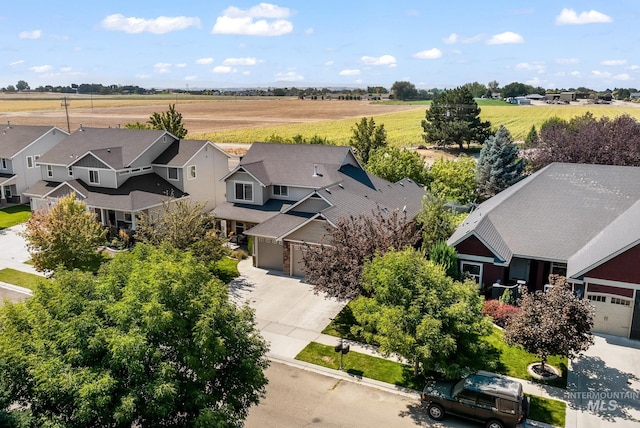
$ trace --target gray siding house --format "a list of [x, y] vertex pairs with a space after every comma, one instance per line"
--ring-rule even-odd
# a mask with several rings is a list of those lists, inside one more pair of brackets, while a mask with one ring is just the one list
[[69, 135], [58, 127], [14, 125], [8, 124], [0, 129], [0, 206], [5, 206], [8, 202], [19, 203], [28, 203], [28, 198], [22, 196], [24, 191], [41, 179], [40, 170], [36, 163], [40, 156], [47, 152]]

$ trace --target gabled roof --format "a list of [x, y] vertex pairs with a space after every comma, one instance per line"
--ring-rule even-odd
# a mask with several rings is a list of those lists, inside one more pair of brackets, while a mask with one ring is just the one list
[[44, 126], [10, 125], [0, 127], [0, 158], [12, 158], [27, 147], [50, 131], [60, 132], [65, 134], [67, 133], [56, 127]]
[[[391, 214], [394, 210], [406, 213], [408, 219], [414, 219], [421, 207], [424, 190], [421, 186], [408, 179], [403, 180], [397, 183], [390, 183], [385, 180], [370, 174], [353, 165], [344, 165], [336, 172], [340, 179], [337, 183], [314, 191], [297, 203], [284, 209], [283, 212], [256, 226], [245, 233], [249, 235], [272, 237], [278, 239], [283, 238], [317, 215], [321, 216], [332, 224], [337, 224], [339, 220], [350, 216], [371, 215], [379, 209], [384, 213]], [[299, 211], [299, 207], [303, 206], [303, 202], [317, 195], [331, 204], [319, 213], [308, 213]]]
[[239, 170], [243, 170], [250, 174], [264, 186], [268, 186], [273, 184], [302, 187], [306, 187], [314, 189], [322, 188], [340, 181], [340, 176], [336, 173], [340, 167], [347, 164], [360, 165], [349, 147], [341, 146], [290, 144], [266, 143], [253, 143], [250, 148], [240, 161], [237, 167], [221, 179], [225, 180]]
[[69, 166], [87, 154], [92, 153], [114, 169], [119, 170], [127, 167], [157, 141], [165, 135], [171, 139], [169, 143], [177, 139], [165, 130], [147, 130], [112, 128], [88, 128], [84, 127], [74, 132], [56, 145], [54, 149], [47, 152], [39, 158], [38, 163]]
[[154, 173], [150, 173], [129, 178], [118, 189], [90, 186], [80, 180], [69, 180], [61, 183], [55, 182], [40, 181], [23, 193], [28, 196], [44, 197], [53, 192], [62, 186], [68, 186], [82, 196], [87, 206], [128, 212], [140, 211], [159, 205], [172, 198], [180, 198], [188, 195]]
[[209, 141], [203, 140], [177, 140], [172, 143], [164, 152], [153, 161], [153, 165], [163, 165], [173, 167], [183, 167], [201, 150], [206, 147], [210, 147], [223, 153], [228, 159], [232, 156]]
[[457, 245], [471, 235], [475, 235], [503, 260], [509, 263], [512, 257], [568, 262], [568, 275], [579, 273], [596, 261], [605, 259], [607, 255], [640, 239], [640, 168], [602, 165], [555, 163], [544, 168], [478, 206], [457, 229], [448, 241], [450, 245]]

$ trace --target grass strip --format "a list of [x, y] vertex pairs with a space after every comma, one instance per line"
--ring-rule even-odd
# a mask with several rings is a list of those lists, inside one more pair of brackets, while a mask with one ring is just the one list
[[9, 207], [0, 210], [0, 230], [11, 227], [24, 222], [28, 220], [31, 215], [31, 211], [29, 205], [17, 205]]
[[33, 290], [39, 281], [46, 279], [41, 276], [17, 270], [10, 268], [5, 268], [0, 270], [0, 282], [3, 282]]

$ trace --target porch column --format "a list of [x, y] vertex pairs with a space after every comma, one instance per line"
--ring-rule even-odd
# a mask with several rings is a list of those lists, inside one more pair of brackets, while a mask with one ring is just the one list
[[0, 185], [0, 206], [5, 206], [7, 205], [7, 201], [5, 197], [5, 187], [4, 185]]
[[107, 225], [106, 221], [105, 210], [102, 208], [100, 208], [101, 220], [102, 225], [105, 226]]
[[136, 214], [132, 212], [131, 215], [131, 219], [132, 221], [131, 226], [131, 230], [134, 231], [136, 230], [136, 226], [137, 222]]

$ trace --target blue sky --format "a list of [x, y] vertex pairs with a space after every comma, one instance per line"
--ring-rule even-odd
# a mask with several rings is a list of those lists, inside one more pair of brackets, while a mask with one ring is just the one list
[[598, 90], [617, 87], [640, 87], [640, 0], [589, 1], [525, 0], [392, 1], [278, 0], [271, 3], [239, 0], [125, 1], [25, 0], [8, 2], [0, 7], [0, 88], [23, 79], [33, 88], [42, 85], [69, 85], [73, 83], [133, 84], [148, 88], [209, 88], [255, 86], [390, 86], [398, 80], [409, 80], [419, 88], [452, 87], [475, 81], [485, 84], [495, 79], [501, 86], [516, 81], [549, 88], [588, 87]]

